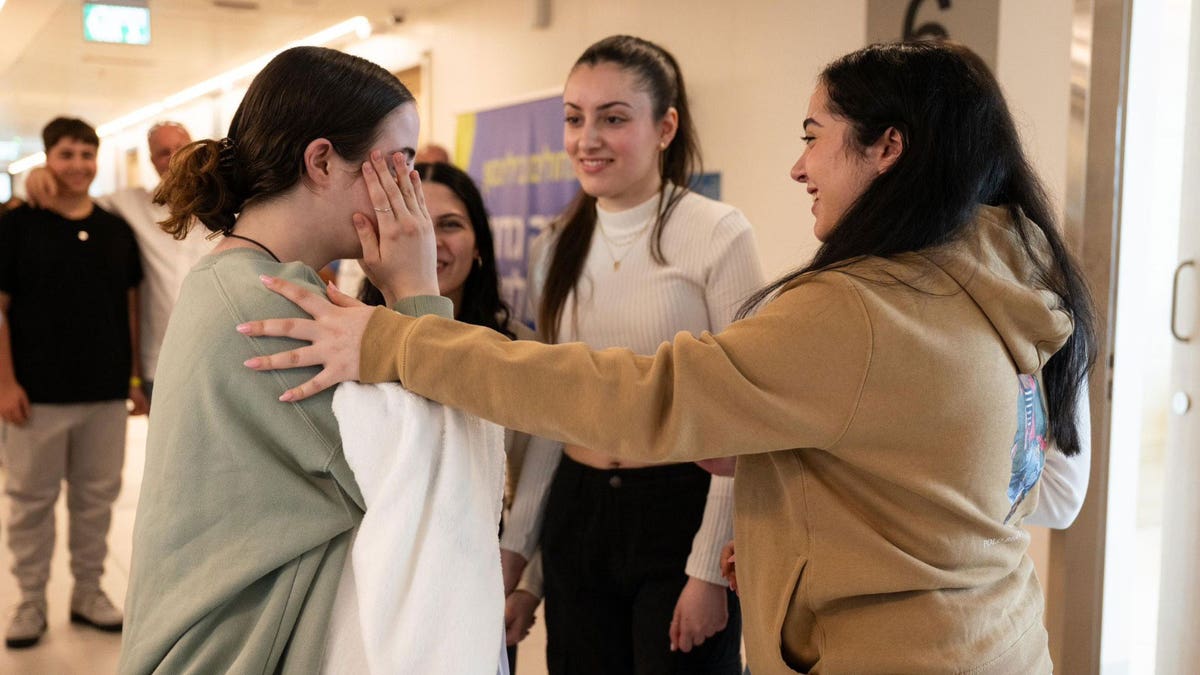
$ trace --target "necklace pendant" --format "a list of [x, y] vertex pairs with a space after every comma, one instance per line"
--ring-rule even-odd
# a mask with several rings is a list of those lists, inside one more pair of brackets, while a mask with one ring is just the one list
[[620, 270], [619, 269], [620, 265], [620, 261], [619, 260], [615, 260], [613, 266], [614, 271]]

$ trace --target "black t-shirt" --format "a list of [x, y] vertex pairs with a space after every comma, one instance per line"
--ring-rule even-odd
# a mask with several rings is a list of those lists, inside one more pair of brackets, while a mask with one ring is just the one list
[[0, 218], [0, 290], [12, 298], [8, 315], [15, 375], [33, 403], [75, 403], [125, 399], [128, 394], [131, 360], [128, 302], [128, 291], [141, 281], [142, 271], [136, 241], [127, 222], [95, 205], [92, 214], [82, 220], [71, 220], [47, 210], [21, 206]]

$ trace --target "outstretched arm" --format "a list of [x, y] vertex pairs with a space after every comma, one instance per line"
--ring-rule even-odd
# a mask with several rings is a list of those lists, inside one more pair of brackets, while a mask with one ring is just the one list
[[594, 352], [581, 344], [546, 345], [510, 340], [491, 330], [434, 317], [409, 318], [381, 307], [371, 310], [335, 296], [337, 304], [291, 284], [272, 280], [269, 285], [315, 318], [249, 322], [238, 328], [246, 334], [286, 336], [312, 342], [308, 347], [250, 360], [248, 366], [262, 370], [322, 364], [325, 368], [316, 378], [284, 394], [290, 401], [348, 379], [375, 382], [398, 380], [415, 393], [520, 431], [595, 448], [629, 461], [678, 462], [801, 447], [828, 448], [848, 426], [865, 379], [872, 339], [866, 312], [858, 293], [841, 274], [820, 275], [784, 293], [755, 316], [735, 323], [719, 335], [681, 333], [648, 358], [620, 348]]
[[[370, 309], [337, 292], [332, 301], [292, 284], [267, 278], [264, 282], [314, 318], [252, 321], [237, 327], [243, 334], [286, 336], [312, 343], [306, 347], [248, 360], [246, 366], [261, 370], [320, 365], [319, 375], [282, 395], [282, 401], [299, 400], [345, 380], [400, 381], [413, 392], [520, 431], [594, 448], [629, 461], [678, 462], [801, 447], [829, 448], [848, 427], [864, 383], [872, 349], [871, 327], [862, 298], [849, 280], [834, 273], [815, 276], [783, 293], [753, 317], [737, 322], [718, 335], [681, 333], [648, 358], [625, 350], [592, 351], [582, 344], [546, 345], [509, 340], [493, 331], [435, 317], [409, 318], [383, 308]], [[363, 171], [377, 220], [377, 231], [360, 214], [354, 219], [364, 252], [364, 268], [389, 299], [436, 292], [432, 231], [418, 183], [403, 174], [397, 184], [389, 179], [377, 152]]]

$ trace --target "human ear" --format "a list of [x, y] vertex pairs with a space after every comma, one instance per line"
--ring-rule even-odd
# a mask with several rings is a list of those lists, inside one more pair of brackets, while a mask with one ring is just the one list
[[667, 109], [659, 123], [659, 149], [664, 150], [669, 146], [678, 130], [678, 110], [673, 106]]
[[876, 172], [881, 175], [891, 169], [899, 159], [904, 150], [904, 138], [900, 131], [894, 127], [889, 127], [870, 148], [869, 156], [875, 165]]
[[305, 150], [303, 157], [304, 161], [304, 175], [318, 184], [328, 183], [332, 173], [335, 152], [330, 141], [323, 138], [318, 138], [309, 143]]

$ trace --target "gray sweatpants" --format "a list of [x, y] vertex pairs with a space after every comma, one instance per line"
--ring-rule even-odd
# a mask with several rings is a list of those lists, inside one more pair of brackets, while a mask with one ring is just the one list
[[5, 488], [10, 510], [8, 543], [13, 556], [13, 572], [24, 600], [43, 599], [55, 542], [55, 507], [63, 479], [68, 483], [69, 543], [72, 573], [77, 588], [98, 587], [103, 571], [112, 506], [120, 490], [124, 455], [127, 414], [124, 400], [76, 404], [32, 404], [28, 422], [22, 427], [6, 424], [4, 441], [6, 478]]

